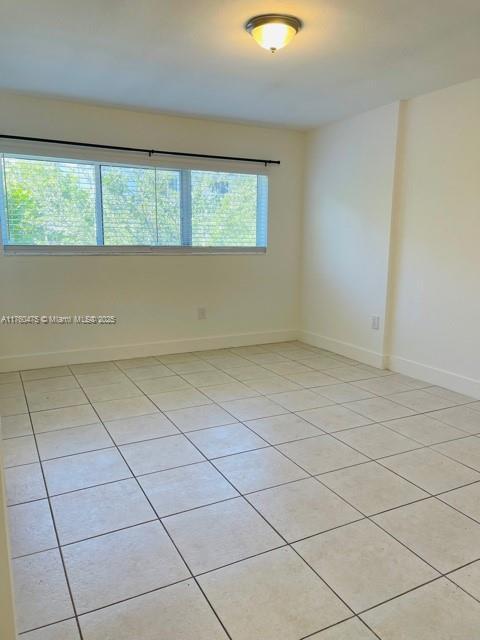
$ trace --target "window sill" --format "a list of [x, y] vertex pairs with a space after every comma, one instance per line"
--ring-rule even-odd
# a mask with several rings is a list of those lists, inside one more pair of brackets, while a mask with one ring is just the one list
[[47, 245], [32, 246], [26, 245], [8, 245], [3, 247], [4, 256], [37, 256], [41, 255], [52, 256], [83, 255], [201, 255], [224, 254], [266, 254], [266, 247], [211, 247], [167, 246], [69, 246]]

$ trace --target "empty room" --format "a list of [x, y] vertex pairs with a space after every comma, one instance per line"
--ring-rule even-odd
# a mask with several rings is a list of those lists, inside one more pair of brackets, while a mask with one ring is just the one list
[[478, 0], [136, 0], [0, 0], [0, 640], [480, 640], [480, 4]]

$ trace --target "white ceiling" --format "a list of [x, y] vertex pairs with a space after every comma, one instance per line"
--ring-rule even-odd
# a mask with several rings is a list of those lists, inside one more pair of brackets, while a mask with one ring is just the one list
[[[406, 98], [480, 76], [480, 0], [219, 0], [0, 0], [0, 89], [33, 93], [160, 111], [307, 128], [399, 99]], [[254, 14], [273, 11], [291, 13], [303, 19], [305, 27], [289, 47], [273, 55], [259, 47], [243, 29], [243, 23]]]

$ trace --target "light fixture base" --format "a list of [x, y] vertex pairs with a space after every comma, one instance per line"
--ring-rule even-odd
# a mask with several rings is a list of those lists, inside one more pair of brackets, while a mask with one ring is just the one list
[[248, 20], [245, 25], [245, 29], [255, 40], [262, 48], [268, 49], [274, 54], [278, 48], [285, 47], [300, 30], [303, 26], [302, 20], [294, 16], [285, 14], [262, 14], [253, 17]]

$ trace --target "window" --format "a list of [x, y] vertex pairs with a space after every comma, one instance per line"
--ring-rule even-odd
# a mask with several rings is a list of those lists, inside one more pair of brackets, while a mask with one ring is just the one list
[[22, 250], [40, 252], [96, 252], [120, 250], [149, 251], [175, 249], [186, 251], [265, 250], [267, 237], [268, 180], [266, 175], [242, 171], [241, 165], [236, 172], [153, 166], [140, 166], [10, 154], [0, 156], [0, 208], [3, 242], [7, 252]]

